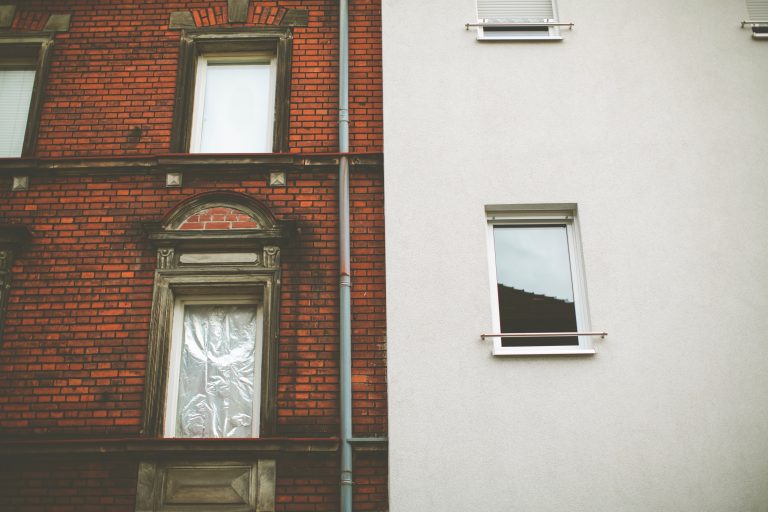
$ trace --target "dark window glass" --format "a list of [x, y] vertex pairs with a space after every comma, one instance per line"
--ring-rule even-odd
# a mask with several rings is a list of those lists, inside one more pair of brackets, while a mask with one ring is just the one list
[[[552, 332], [576, 332], [577, 328], [567, 232], [564, 225], [536, 225], [532, 226], [494, 226], [494, 239], [500, 327], [502, 333]], [[521, 338], [502, 338], [502, 347], [508, 347], [578, 345], [578, 337], [519, 337]]]

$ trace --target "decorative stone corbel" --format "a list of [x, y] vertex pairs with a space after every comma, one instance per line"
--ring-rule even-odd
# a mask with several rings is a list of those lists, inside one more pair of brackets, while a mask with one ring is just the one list
[[265, 246], [263, 252], [263, 261], [264, 267], [269, 268], [278, 268], [280, 264], [280, 248], [276, 246]]
[[157, 252], [158, 259], [157, 262], [157, 268], [163, 270], [167, 269], [172, 268], [174, 260], [174, 248], [159, 248]]

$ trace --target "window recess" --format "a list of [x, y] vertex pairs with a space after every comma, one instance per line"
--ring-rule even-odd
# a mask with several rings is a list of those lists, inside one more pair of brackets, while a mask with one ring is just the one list
[[267, 153], [287, 151], [292, 43], [291, 29], [284, 27], [266, 27], [253, 30], [221, 30], [200, 32], [192, 31], [182, 33], [176, 100], [171, 143], [173, 152], [210, 153]]
[[515, 207], [487, 207], [489, 267], [491, 286], [493, 334], [483, 334], [481, 338], [493, 338], [493, 355], [594, 354], [590, 338], [607, 334], [590, 330], [588, 318], [586, 294], [574, 205], [524, 205]]
[[512, 40], [533, 40], [552, 41], [561, 40], [560, 27], [567, 27], [572, 30], [573, 22], [559, 22], [555, 0], [477, 0], [477, 23], [466, 23], [465, 28], [477, 27], [477, 40], [489, 41]]

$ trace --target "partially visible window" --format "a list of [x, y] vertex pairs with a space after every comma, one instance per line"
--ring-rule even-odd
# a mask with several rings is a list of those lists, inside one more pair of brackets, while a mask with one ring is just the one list
[[753, 38], [760, 39], [768, 39], [768, 0], [746, 0], [749, 17], [753, 24], [752, 23]]
[[[574, 209], [537, 209], [533, 206], [516, 209], [488, 208], [488, 228], [491, 280], [494, 285], [492, 289], [494, 333], [517, 334], [495, 339], [494, 354], [593, 353], [588, 336], [560, 335], [555, 333], [573, 333], [587, 331], [586, 297], [584, 289]], [[537, 333], [537, 336], [523, 336], [528, 333]]]
[[266, 153], [287, 151], [292, 39], [291, 29], [286, 27], [261, 27], [253, 30], [202, 32], [186, 32], [182, 34], [175, 109], [172, 133], [172, 151], [198, 153]]
[[165, 425], [165, 437], [230, 438], [259, 437], [261, 391], [260, 387], [263, 322], [262, 308], [251, 298], [211, 297], [198, 299], [178, 298], [174, 309]]
[[22, 59], [14, 60], [9, 59], [0, 61], [0, 157], [16, 157], [21, 156], [26, 129], [35, 75], [34, 63]]
[[555, 26], [548, 26], [547, 23], [554, 23], [558, 21], [557, 8], [554, 0], [477, 0], [478, 39], [483, 40], [561, 40], [559, 27]]
[[33, 154], [38, 126], [42, 93], [52, 39], [47, 36], [36, 37], [18, 36], [11, 34], [1, 34], [0, 39], [0, 158], [27, 156]]
[[272, 152], [275, 105], [275, 77], [276, 63], [273, 55], [263, 54], [259, 55], [204, 55], [199, 57], [197, 67], [195, 100], [190, 151], [194, 153], [261, 153]]

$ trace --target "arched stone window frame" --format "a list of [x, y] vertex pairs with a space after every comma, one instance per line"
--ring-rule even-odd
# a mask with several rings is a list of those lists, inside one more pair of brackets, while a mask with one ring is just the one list
[[[276, 380], [279, 300], [281, 268], [280, 255], [296, 231], [293, 222], [278, 221], [267, 208], [250, 196], [232, 192], [217, 192], [198, 195], [184, 201], [159, 222], [145, 223], [144, 228], [150, 243], [156, 250], [157, 256], [149, 337], [142, 434], [149, 437], [163, 437], [166, 405], [166, 391], [168, 383], [174, 306], [179, 299], [204, 297], [247, 296], [258, 302], [263, 312], [261, 378], [261, 396], [253, 399], [260, 399], [259, 437], [274, 435], [276, 420]], [[247, 214], [257, 222], [258, 228], [242, 229], [184, 230], [178, 228], [191, 216], [206, 209], [215, 207], [233, 208]]]

